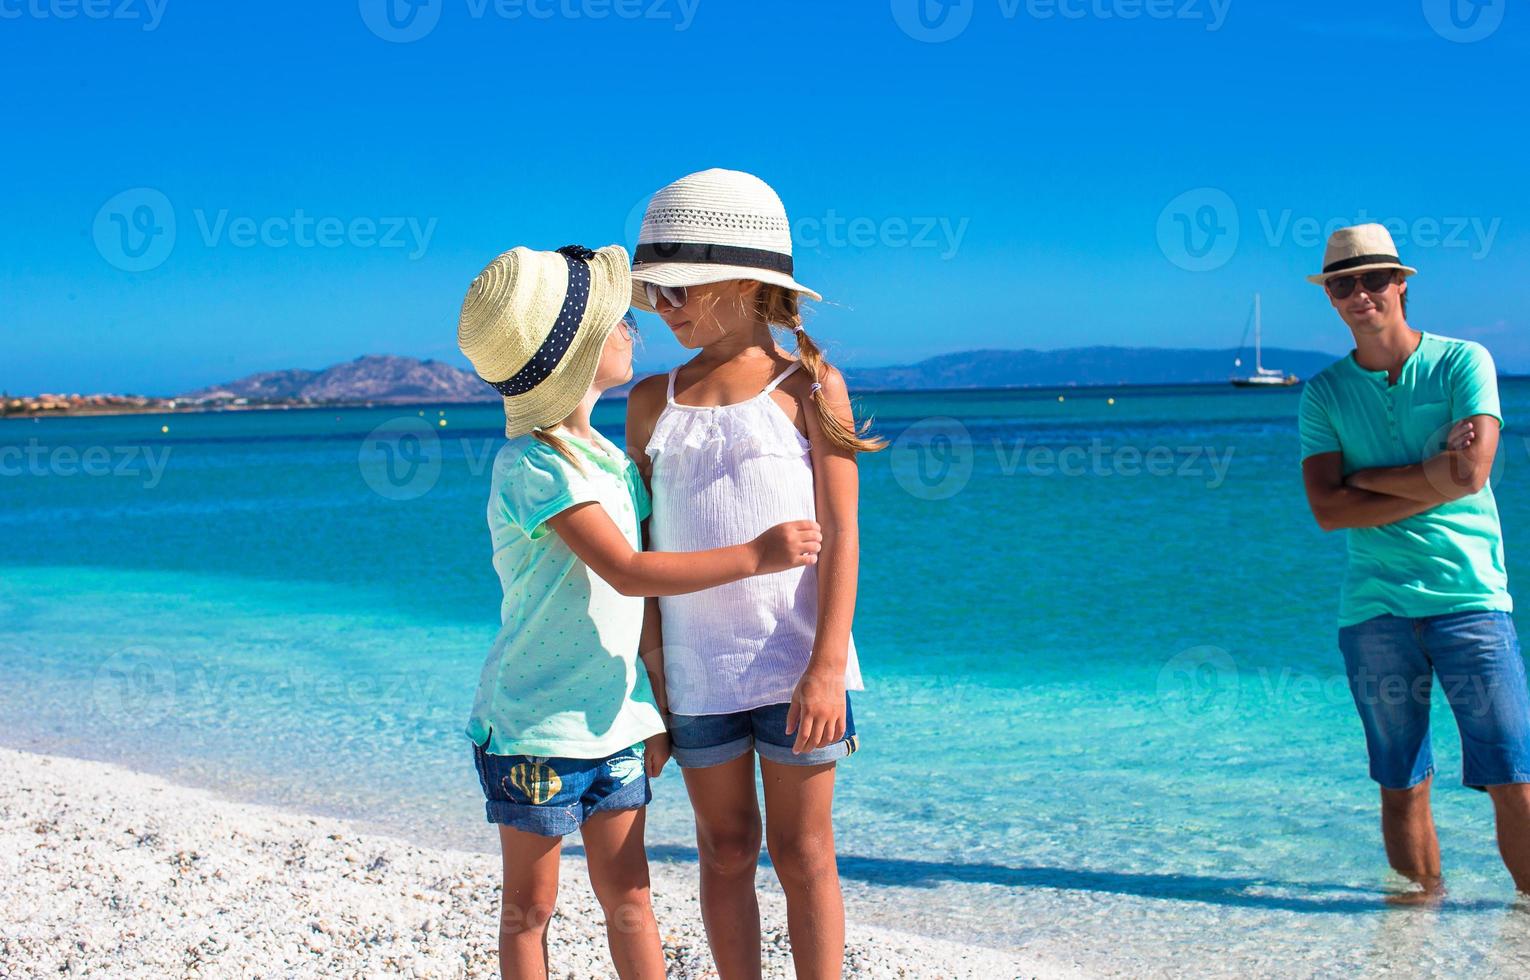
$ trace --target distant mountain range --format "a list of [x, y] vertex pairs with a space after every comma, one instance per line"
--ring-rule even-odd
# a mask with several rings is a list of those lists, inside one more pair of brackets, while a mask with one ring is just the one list
[[[1240, 352], [1235, 349], [1181, 349], [1109, 347], [1086, 347], [1055, 350], [975, 350], [937, 356], [906, 366], [845, 370], [847, 382], [854, 391], [933, 389], [1225, 383], [1234, 372], [1252, 373], [1252, 351], [1244, 352], [1244, 367], [1234, 366]], [[1337, 354], [1266, 347], [1262, 362], [1307, 380], [1337, 359]]]
[[492, 402], [500, 396], [471, 373], [440, 361], [381, 355], [368, 355], [321, 370], [294, 369], [261, 373], [177, 396], [184, 401], [201, 401], [302, 402], [325, 403], [350, 402], [395, 403], [418, 402]]
[[[910, 365], [846, 370], [847, 382], [854, 391], [1221, 383], [1236, 371], [1237, 350], [1091, 347], [1054, 350], [976, 350], [936, 356]], [[472, 373], [439, 361], [371, 354], [321, 370], [295, 369], [262, 373], [177, 396], [186, 401], [235, 401], [297, 403], [494, 402], [499, 396]], [[1335, 354], [1272, 348], [1265, 350], [1264, 363], [1307, 379], [1337, 359]], [[629, 385], [610, 393], [620, 397]]]

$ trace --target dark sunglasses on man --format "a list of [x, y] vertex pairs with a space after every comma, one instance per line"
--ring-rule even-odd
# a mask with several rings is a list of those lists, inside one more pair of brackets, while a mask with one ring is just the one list
[[1324, 285], [1331, 296], [1338, 300], [1348, 299], [1355, 291], [1358, 283], [1369, 293], [1381, 292], [1396, 280], [1397, 270], [1388, 268], [1370, 271], [1356, 275], [1335, 276], [1326, 280]]

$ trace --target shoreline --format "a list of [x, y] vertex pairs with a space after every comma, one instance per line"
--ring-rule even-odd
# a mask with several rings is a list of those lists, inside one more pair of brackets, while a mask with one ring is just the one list
[[[387, 973], [431, 977], [494, 977], [500, 866], [490, 854], [423, 846], [361, 828], [349, 821], [230, 800], [214, 793], [108, 763], [0, 747], [0, 849], [5, 855], [0, 885], [29, 915], [0, 940], [0, 975], [101, 969], [118, 976], [225, 975], [254, 963], [290, 976]], [[1046, 977], [1083, 975], [1070, 964], [1036, 962], [1021, 953], [971, 946], [851, 922], [847, 923], [846, 977]], [[554, 971], [567, 976], [609, 976], [602, 914], [590, 891], [582, 857], [564, 852], [558, 911], [548, 934]], [[654, 905], [672, 978], [714, 977], [699, 915], [694, 867], [655, 859], [651, 864]], [[792, 975], [783, 904], [777, 894], [760, 894], [767, 977]]]
[[[170, 407], [164, 405], [76, 410], [18, 411], [0, 415], [0, 421], [23, 421], [53, 418], [87, 418], [141, 416], [168, 416], [293, 411], [365, 410], [382, 408], [461, 407], [493, 407], [499, 403], [493, 401], [425, 400], [407, 399], [347, 402], [233, 405]], [[1033, 393], [1144, 390], [1184, 388], [1222, 389], [1234, 387], [1227, 382], [1156, 382], [1152, 383], [1029, 385], [923, 388], [875, 388], [855, 389], [856, 397], [868, 395], [966, 395], [973, 396], [1012, 393]], [[626, 402], [630, 384], [601, 396], [601, 402]]]

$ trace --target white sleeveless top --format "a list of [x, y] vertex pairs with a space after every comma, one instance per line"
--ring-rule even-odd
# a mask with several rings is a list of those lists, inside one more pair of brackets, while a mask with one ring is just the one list
[[[646, 450], [652, 461], [651, 543], [657, 551], [694, 551], [746, 543], [778, 522], [817, 518], [810, 446], [770, 395], [799, 365], [794, 363], [751, 400], [721, 407], [686, 406], [675, 402], [676, 369], [669, 374], [666, 406], [659, 417]], [[679, 596], [661, 597], [666, 687], [670, 711], [682, 715], [725, 714], [788, 701], [809, 660], [817, 627], [818, 581], [816, 566], [806, 566]], [[863, 689], [853, 638], [849, 644], [845, 675], [847, 691]]]

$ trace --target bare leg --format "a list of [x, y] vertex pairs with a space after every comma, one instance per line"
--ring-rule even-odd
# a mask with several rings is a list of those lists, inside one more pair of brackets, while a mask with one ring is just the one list
[[1486, 787], [1494, 803], [1499, 848], [1502, 858], [1512, 877], [1519, 892], [1530, 894], [1530, 784], [1519, 783]]
[[562, 839], [540, 836], [500, 824], [504, 880], [499, 931], [499, 957], [501, 974], [507, 980], [545, 980], [549, 970], [547, 952], [547, 926], [556, 905]]
[[663, 980], [666, 972], [663, 950], [651, 905], [649, 870], [643, 840], [645, 809], [602, 812], [589, 817], [582, 829], [592, 887], [605, 913], [608, 942], [617, 975], [624, 980]]
[[1381, 789], [1382, 815], [1382, 830], [1387, 856], [1393, 869], [1423, 887], [1426, 897], [1443, 893], [1443, 882], [1438, 839], [1430, 806], [1432, 775], [1408, 790]]
[[832, 809], [836, 765], [798, 766], [778, 764], [762, 758], [761, 767], [765, 791], [767, 838], [770, 856], [786, 895], [789, 931], [796, 976], [813, 980], [842, 977], [845, 940], [844, 909], [835, 855]]
[[700, 901], [709, 944], [721, 980], [757, 980], [761, 975], [761, 933], [755, 878], [761, 843], [761, 821], [754, 779], [754, 755], [752, 751], [732, 761], [714, 767], [682, 769], [695, 814], [700, 868]]

